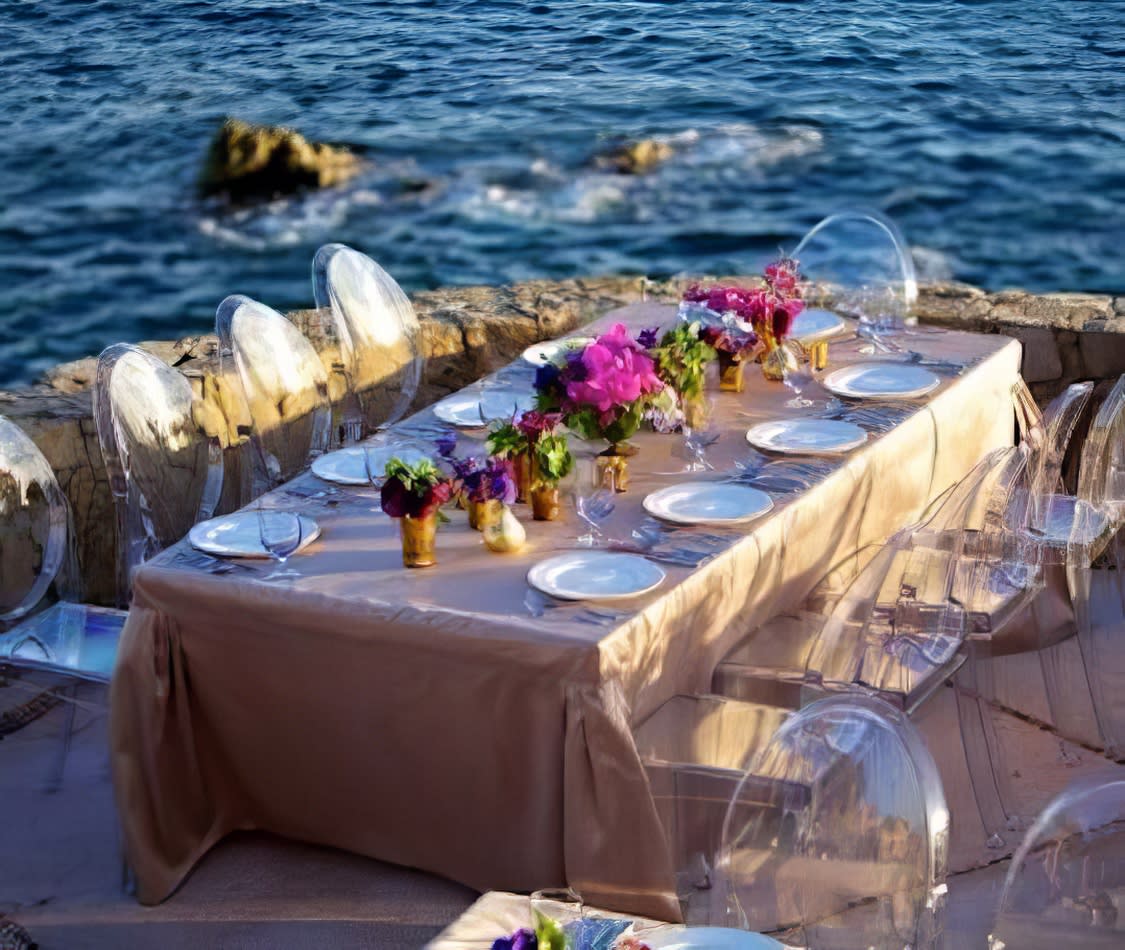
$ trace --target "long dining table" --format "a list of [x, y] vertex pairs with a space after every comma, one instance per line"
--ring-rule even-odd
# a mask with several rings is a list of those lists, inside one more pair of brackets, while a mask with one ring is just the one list
[[[212, 559], [182, 541], [139, 569], [111, 689], [112, 764], [127, 855], [143, 903], [164, 901], [215, 843], [235, 829], [260, 829], [445, 875], [477, 889], [523, 891], [568, 884], [594, 905], [671, 921], [679, 918], [670, 858], [632, 734], [633, 727], [674, 695], [706, 692], [715, 666], [747, 634], [778, 613], [795, 607], [839, 560], [907, 525], [990, 450], [1014, 442], [1012, 391], [1020, 368], [1020, 344], [1006, 337], [927, 329], [901, 338], [896, 345], [944, 361], [938, 389], [907, 403], [845, 406], [868, 432], [867, 443], [837, 458], [774, 458], [750, 448], [744, 434], [753, 423], [811, 413], [785, 405], [793, 394], [749, 364], [743, 393], [713, 393], [720, 437], [707, 451], [716, 478], [777, 471], [773, 510], [744, 526], [719, 530], [657, 524], [641, 508], [646, 493], [684, 479], [679, 435], [639, 432], [628, 485], [605, 527], [610, 538], [645, 538], [642, 552], [667, 573], [658, 589], [628, 600], [593, 603], [556, 601], [528, 587], [527, 570], [546, 557], [574, 546], [580, 527], [572, 509], [556, 522], [533, 522], [524, 505], [514, 507], [529, 535], [523, 551], [490, 553], [459, 511], [438, 532], [436, 567], [403, 569], [397, 522], [381, 513], [374, 491], [329, 484], [309, 472], [269, 494], [265, 503], [313, 517], [321, 537], [288, 561], [298, 577], [270, 582], [265, 561]], [[675, 321], [675, 308], [648, 303], [615, 310], [581, 333], [623, 322], [634, 330]], [[906, 356], [878, 351], [852, 333], [830, 344], [830, 367]], [[379, 437], [425, 443], [443, 430], [431, 406]], [[518, 360], [478, 385], [513, 393], [530, 387], [534, 368]], [[484, 430], [461, 432], [458, 454], [481, 453]]]

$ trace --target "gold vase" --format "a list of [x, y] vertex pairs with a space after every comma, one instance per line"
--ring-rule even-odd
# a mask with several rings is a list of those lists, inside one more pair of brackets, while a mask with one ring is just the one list
[[718, 354], [719, 374], [719, 387], [720, 391], [740, 393], [743, 391], [743, 375], [744, 365], [741, 354], [732, 354], [720, 350]]
[[597, 462], [601, 475], [601, 482], [604, 487], [619, 492], [623, 492], [627, 490], [629, 482], [629, 458], [637, 452], [637, 448], [625, 442], [611, 443], [609, 447], [597, 456]]
[[486, 527], [498, 523], [503, 514], [503, 502], [498, 499], [491, 499], [479, 502], [475, 502], [471, 500], [466, 500], [469, 524], [474, 530], [483, 531]]
[[558, 519], [560, 511], [560, 492], [557, 484], [540, 485], [531, 489], [530, 496], [533, 515], [533, 519], [539, 521], [553, 521]]
[[701, 396], [685, 397], [682, 401], [682, 406], [684, 425], [692, 429], [699, 429], [705, 427], [708, 421], [709, 407], [707, 399]]
[[517, 494], [516, 503], [527, 503], [531, 489], [532, 475], [532, 456], [530, 450], [516, 454], [512, 458]]
[[405, 516], [399, 519], [402, 548], [403, 565], [408, 568], [421, 568], [436, 565], [435, 544], [438, 520], [436, 512], [420, 518]]

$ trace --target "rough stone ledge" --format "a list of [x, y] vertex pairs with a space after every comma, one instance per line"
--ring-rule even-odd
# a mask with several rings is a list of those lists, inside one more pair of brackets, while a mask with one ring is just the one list
[[[446, 288], [419, 293], [412, 298], [421, 320], [427, 368], [417, 405], [426, 405], [516, 358], [529, 344], [558, 336], [615, 307], [646, 299], [674, 302], [684, 290], [685, 280], [653, 281], [635, 276], [530, 281], [507, 286]], [[1115, 296], [1072, 293], [1033, 294], [1013, 289], [990, 294], [967, 284], [945, 283], [921, 286], [916, 311], [922, 321], [958, 329], [1012, 335], [1024, 343], [1023, 373], [1039, 400], [1046, 401], [1077, 379], [1111, 379], [1125, 372], [1125, 294]], [[91, 413], [91, 388], [97, 361], [92, 357], [55, 367], [39, 384], [18, 391], [0, 392], [0, 411], [29, 432], [54, 467], [74, 510], [78, 552], [88, 600], [105, 604], [112, 599], [113, 567], [112, 505]], [[207, 393], [206, 378], [214, 372], [215, 336], [206, 333], [171, 342], [147, 342], [140, 345], [170, 364], [181, 367], [198, 392]], [[289, 315], [324, 353], [328, 347], [320, 330], [323, 314], [306, 309]], [[217, 407], [229, 416], [229, 406]]]

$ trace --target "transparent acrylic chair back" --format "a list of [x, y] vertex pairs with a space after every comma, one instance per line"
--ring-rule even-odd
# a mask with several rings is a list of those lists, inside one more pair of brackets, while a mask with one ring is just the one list
[[[407, 413], [418, 390], [424, 365], [420, 349], [420, 327], [410, 300], [391, 276], [369, 257], [343, 245], [329, 245], [319, 251], [314, 264], [314, 292], [325, 292], [331, 309], [350, 391], [356, 396], [363, 415], [364, 433], [396, 423]], [[323, 278], [317, 272], [323, 267]]]
[[777, 789], [769, 807], [736, 791], [723, 830], [723, 843], [717, 863], [716, 885], [726, 897], [725, 916], [715, 922], [778, 935], [787, 944], [818, 948], [919, 948], [935, 946], [943, 903], [949, 815], [935, 765], [906, 716], [881, 700], [856, 694], [842, 694], [817, 701], [791, 716], [752, 761], [744, 781], [758, 785], [770, 781]]
[[192, 387], [180, 371], [133, 345], [117, 344], [106, 349], [99, 357], [94, 393], [94, 413], [117, 515], [119, 554], [118, 597], [120, 604], [128, 603], [131, 573], [143, 562], [183, 537], [196, 522], [213, 516], [223, 485], [223, 456], [218, 440], [207, 436], [195, 422]]
[[1073, 605], [1080, 649], [1102, 744], [1108, 755], [1119, 760], [1125, 759], [1125, 536], [1125, 375], [1116, 382], [1095, 417], [1082, 450], [1075, 512], [1066, 558], [1067, 583]]
[[13, 422], [0, 415], [0, 631], [24, 617], [39, 605], [64, 564], [68, 551], [68, 508], [51, 467], [31, 439]]
[[806, 670], [806, 682], [831, 691], [862, 686], [907, 709], [914, 707], [950, 674], [969, 631], [965, 605], [952, 594], [963, 571], [969, 519], [989, 478], [1016, 450], [997, 449], [931, 505], [922, 522], [901, 530], [880, 548], [839, 599], [809, 651]]
[[1125, 947], [1125, 776], [1116, 780], [1068, 789], [1051, 802], [1034, 822], [1013, 857], [1004, 882], [989, 945], [992, 950], [1094, 950]]
[[845, 209], [823, 219], [806, 234], [791, 255], [799, 262], [802, 276], [811, 283], [806, 297], [813, 306], [830, 306], [839, 313], [867, 320], [888, 330], [901, 325], [910, 315], [917, 297], [917, 286], [913, 261], [908, 247], [896, 224], [880, 212], [867, 209]]
[[327, 373], [314, 347], [288, 319], [265, 305], [242, 295], [233, 295], [222, 300], [216, 312], [216, 331], [220, 340], [221, 360], [232, 359], [242, 385], [252, 422], [251, 440], [255, 451], [255, 496], [295, 476], [328, 447], [331, 421]]

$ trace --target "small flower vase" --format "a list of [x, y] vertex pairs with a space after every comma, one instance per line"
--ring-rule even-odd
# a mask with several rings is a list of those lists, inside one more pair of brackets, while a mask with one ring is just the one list
[[560, 512], [560, 492], [557, 484], [540, 484], [530, 490], [530, 497], [533, 515], [533, 519], [539, 521], [553, 521], [558, 519]]
[[719, 391], [741, 393], [743, 390], [743, 375], [744, 365], [741, 354], [727, 352], [720, 350], [718, 354], [719, 374]]
[[477, 502], [467, 499], [466, 505], [470, 527], [475, 530], [482, 531], [489, 526], [498, 523], [502, 517], [504, 509], [503, 501], [497, 499], [493, 499]]
[[436, 512], [419, 518], [405, 516], [399, 519], [402, 548], [403, 565], [408, 568], [421, 568], [436, 565], [435, 543], [438, 520]]
[[527, 503], [530, 494], [532, 478], [532, 463], [530, 450], [512, 456], [517, 492], [516, 503]]
[[609, 448], [600, 453], [597, 458], [597, 463], [601, 473], [601, 480], [604, 487], [619, 492], [626, 492], [629, 482], [628, 459], [637, 452], [636, 447], [624, 442], [610, 444]]
[[779, 341], [771, 334], [765, 334], [762, 338], [765, 345], [765, 349], [761, 356], [762, 372], [766, 379], [775, 382], [783, 382], [787, 373], [794, 371], [798, 368], [797, 356], [792, 348]]
[[700, 396], [686, 397], [682, 400], [682, 408], [684, 424], [689, 428], [694, 429], [702, 428], [706, 425], [708, 408], [707, 400]]

